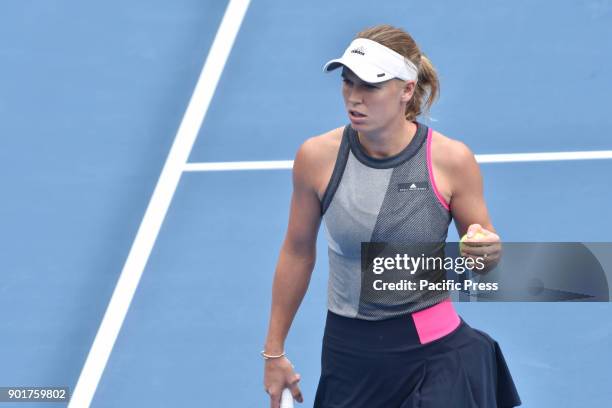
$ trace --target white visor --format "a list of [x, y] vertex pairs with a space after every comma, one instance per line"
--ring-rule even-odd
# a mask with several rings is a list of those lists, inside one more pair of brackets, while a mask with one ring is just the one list
[[357, 38], [351, 42], [341, 58], [331, 60], [325, 64], [323, 68], [324, 72], [329, 72], [343, 65], [347, 67], [357, 75], [362, 80], [369, 83], [377, 83], [389, 80], [393, 78], [398, 78], [407, 81], [417, 81], [418, 75], [418, 69], [409, 59], [379, 43], [365, 38]]

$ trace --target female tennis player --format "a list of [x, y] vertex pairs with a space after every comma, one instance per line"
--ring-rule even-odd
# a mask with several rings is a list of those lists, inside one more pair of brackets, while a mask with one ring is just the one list
[[314, 401], [314, 408], [486, 408], [519, 406], [521, 402], [498, 343], [487, 334], [468, 325], [455, 311], [448, 290], [425, 290], [416, 294], [409, 291], [388, 293], [371, 289], [371, 276], [361, 270], [361, 242], [422, 242], [445, 243], [451, 218], [463, 240], [461, 256], [484, 259], [485, 271], [498, 261], [501, 251], [500, 239], [490, 220], [484, 199], [481, 174], [473, 154], [466, 145], [429, 128], [416, 119], [436, 100], [439, 87], [436, 71], [409, 34], [396, 27], [381, 25], [359, 32], [341, 57], [330, 61], [323, 67], [326, 72], [342, 67], [344, 105], [351, 123], [305, 141], [296, 154], [293, 169], [293, 190], [288, 228], [279, 257], [273, 284], [270, 323], [262, 355], [265, 359], [264, 386], [273, 408], [278, 408], [282, 389], [289, 388], [295, 400], [304, 402], [298, 383], [300, 378], [285, 354], [284, 343], [293, 319], [307, 289], [315, 261], [316, 237], [322, 218], [327, 231], [329, 262], [327, 313], [321, 356], [321, 373]]

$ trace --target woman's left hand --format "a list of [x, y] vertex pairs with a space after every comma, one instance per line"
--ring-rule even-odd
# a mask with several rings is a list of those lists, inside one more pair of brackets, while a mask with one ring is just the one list
[[472, 258], [481, 258], [481, 260], [485, 265], [485, 269], [489, 269], [493, 265], [497, 264], [501, 256], [501, 241], [499, 236], [495, 233], [484, 228], [479, 224], [471, 224], [468, 228], [467, 234], [462, 237], [460, 243], [460, 252], [461, 256]]

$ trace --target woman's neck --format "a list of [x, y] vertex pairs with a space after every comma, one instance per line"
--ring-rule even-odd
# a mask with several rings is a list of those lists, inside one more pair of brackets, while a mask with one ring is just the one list
[[367, 133], [357, 132], [360, 143], [368, 155], [374, 158], [384, 158], [393, 156], [401, 152], [410, 142], [416, 133], [417, 125], [413, 122], [402, 119], [402, 121], [382, 129]]

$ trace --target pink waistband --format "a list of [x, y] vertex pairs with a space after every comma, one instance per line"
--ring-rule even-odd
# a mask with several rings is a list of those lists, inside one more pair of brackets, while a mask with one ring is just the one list
[[458, 327], [460, 323], [460, 319], [454, 308], [452, 301], [449, 298], [437, 304], [420, 311], [411, 314], [419, 337], [420, 344], [425, 344], [438, 339], [448, 334]]

